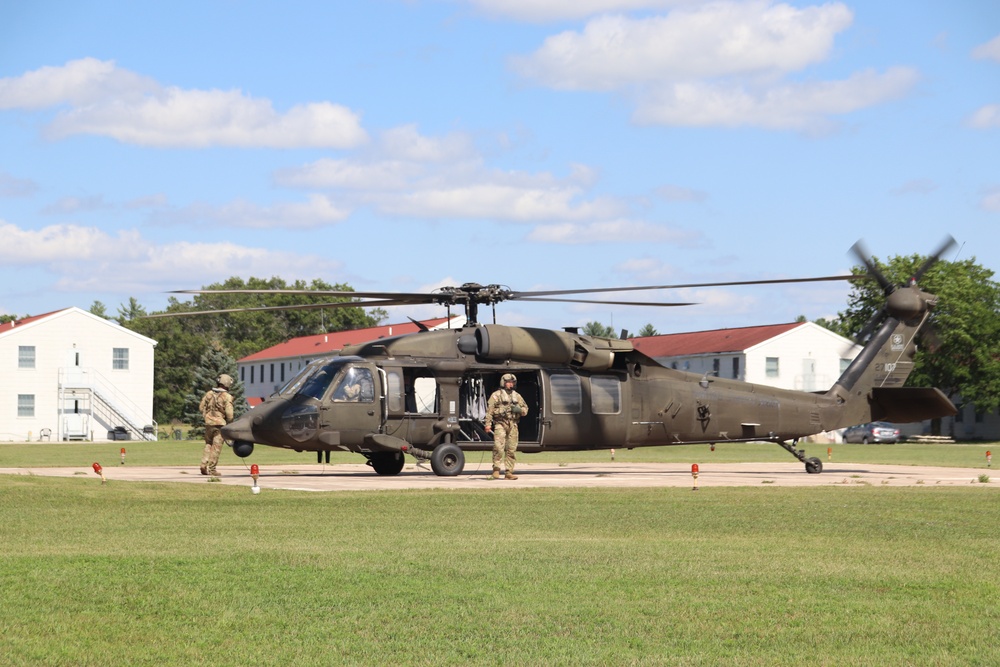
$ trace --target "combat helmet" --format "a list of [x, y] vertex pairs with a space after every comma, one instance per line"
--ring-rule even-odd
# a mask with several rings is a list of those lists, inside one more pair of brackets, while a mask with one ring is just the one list
[[517, 379], [515, 375], [510, 373], [505, 373], [501, 378], [500, 384], [501, 388], [505, 388], [505, 386], [508, 381], [513, 383], [515, 389], [517, 385]]
[[222, 387], [228, 390], [232, 387], [233, 383], [233, 379], [230, 375], [226, 374], [220, 374], [217, 379], [217, 384]]

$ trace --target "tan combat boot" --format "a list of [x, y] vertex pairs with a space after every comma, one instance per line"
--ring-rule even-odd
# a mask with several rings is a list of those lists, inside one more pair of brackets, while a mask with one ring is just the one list
[[494, 480], [499, 479], [500, 475], [500, 469], [497, 467], [493, 467], [492, 473], [490, 477], [490, 479]]
[[505, 477], [506, 480], [514, 480], [518, 479], [518, 476], [514, 474], [512, 469], [508, 469], [506, 472]]

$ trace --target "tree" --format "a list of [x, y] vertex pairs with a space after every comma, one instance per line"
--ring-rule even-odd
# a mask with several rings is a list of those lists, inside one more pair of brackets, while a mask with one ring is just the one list
[[244, 386], [238, 377], [236, 360], [228, 354], [219, 341], [213, 341], [200, 357], [198, 364], [194, 369], [191, 385], [184, 398], [183, 417], [185, 422], [193, 426], [189, 434], [197, 437], [204, 434], [204, 426], [203, 417], [199, 409], [200, 402], [205, 393], [217, 385], [217, 378], [224, 373], [230, 375], [234, 381], [229, 391], [233, 397], [234, 409], [234, 418], [239, 416], [249, 409], [244, 393]]
[[[154, 418], [161, 423], [186, 418], [185, 398], [194, 378], [194, 361], [209, 347], [218, 343], [236, 359], [300, 336], [375, 326], [385, 317], [385, 310], [373, 309], [369, 314], [362, 306], [309, 310], [261, 311], [199, 316], [149, 317], [135, 299], [131, 298], [128, 304], [120, 307], [118, 321], [124, 326], [156, 341], [154, 376]], [[325, 303], [350, 303], [350, 298], [303, 294], [266, 294], [238, 295], [206, 294], [185, 302], [171, 296], [165, 310], [149, 315], [174, 314], [204, 310]], [[235, 276], [223, 282], [207, 286], [206, 290], [231, 289], [353, 291], [349, 285], [332, 285], [321, 280], [299, 281], [289, 284], [280, 278], [243, 280]]]
[[[920, 286], [940, 299], [927, 324], [931, 332], [924, 336], [915, 359], [915, 368], [908, 381], [909, 386], [938, 387], [951, 398], [974, 404], [979, 411], [993, 411], [1000, 403], [1000, 285], [993, 281], [993, 272], [977, 264], [973, 258], [956, 262], [939, 261], [931, 267], [921, 279]], [[869, 320], [885, 303], [884, 291], [873, 281], [854, 281], [847, 310], [839, 314], [838, 327], [840, 333], [853, 337], [859, 334]], [[925, 261], [924, 257], [913, 255], [908, 257], [892, 257], [885, 263], [874, 260], [877, 267], [889, 280], [903, 285]], [[864, 268], [855, 268], [854, 273], [863, 274]]]
[[128, 304], [121, 304], [118, 309], [119, 316], [115, 319], [121, 324], [124, 325], [128, 322], [141, 318], [147, 315], [145, 308], [139, 304], [138, 300], [134, 297], [130, 297]]
[[617, 336], [612, 328], [612, 327], [604, 325], [596, 321], [592, 321], [587, 323], [582, 332], [586, 335], [607, 338], [617, 338]]
[[655, 327], [650, 323], [646, 323], [639, 331], [637, 335], [640, 337], [658, 336], [659, 334]]
[[107, 310], [105, 304], [99, 300], [95, 300], [92, 304], [89, 310], [90, 313], [99, 317], [106, 319], [110, 319], [107, 314]]

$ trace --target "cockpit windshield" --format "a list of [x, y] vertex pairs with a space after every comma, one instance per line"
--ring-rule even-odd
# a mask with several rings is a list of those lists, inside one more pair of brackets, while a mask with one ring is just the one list
[[276, 393], [282, 396], [291, 396], [297, 393], [304, 383], [323, 366], [329, 363], [329, 358], [312, 361], [306, 365], [282, 387]]
[[318, 367], [316, 371], [305, 381], [297, 393], [306, 396], [317, 399], [321, 399], [340, 370], [347, 362], [343, 359], [337, 358], [324, 365]]

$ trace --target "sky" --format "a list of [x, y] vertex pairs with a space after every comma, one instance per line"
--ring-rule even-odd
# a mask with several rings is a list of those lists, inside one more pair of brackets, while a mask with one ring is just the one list
[[[839, 275], [857, 263], [849, 248], [860, 239], [876, 258], [931, 253], [949, 233], [958, 243], [944, 259], [969, 259], [1000, 273], [1000, 3], [980, 1], [880, 0], [816, 2], [653, 0], [409, 0], [255, 2], [209, 0], [145, 3], [0, 0], [0, 312], [22, 316], [102, 302], [112, 316], [133, 297], [149, 312], [165, 308], [170, 290], [195, 289], [235, 276], [344, 283], [360, 291], [423, 291], [470, 282], [505, 285], [517, 292]], [[498, 323], [556, 328], [599, 323], [634, 332], [648, 323], [662, 333], [832, 318], [848, 304], [846, 282], [773, 287], [703, 288], [617, 295], [631, 300], [698, 303], [684, 308], [507, 302], [495, 307]], [[393, 308], [386, 322], [445, 315], [444, 307]]]

